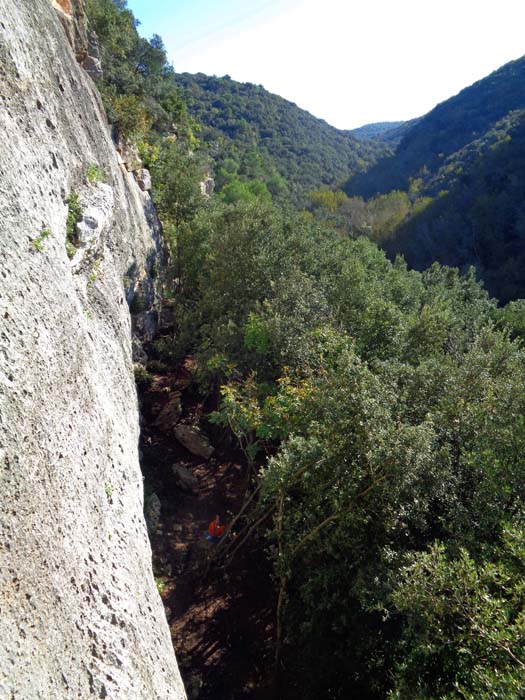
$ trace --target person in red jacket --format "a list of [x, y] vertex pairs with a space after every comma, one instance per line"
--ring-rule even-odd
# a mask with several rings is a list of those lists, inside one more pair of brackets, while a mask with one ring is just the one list
[[217, 543], [223, 535], [225, 531], [225, 526], [220, 524], [220, 516], [216, 515], [214, 519], [209, 523], [207, 536], [206, 537], [207, 540]]

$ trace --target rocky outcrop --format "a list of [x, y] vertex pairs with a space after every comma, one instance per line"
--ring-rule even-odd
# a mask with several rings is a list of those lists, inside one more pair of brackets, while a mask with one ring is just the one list
[[68, 40], [75, 53], [76, 58], [78, 62], [95, 81], [103, 77], [97, 38], [95, 33], [89, 29], [83, 0], [50, 0], [65, 31]]
[[[79, 188], [78, 199], [81, 211], [79, 220], [74, 228], [76, 232], [74, 250], [70, 253], [72, 269], [76, 272], [83, 263], [88, 266], [97, 267], [99, 258], [103, 251], [103, 244], [112, 223], [114, 208], [114, 195], [113, 188], [105, 183], [96, 183], [91, 185], [83, 185]], [[96, 270], [94, 268], [91, 279], [95, 281]]]
[[160, 500], [156, 493], [152, 493], [146, 501], [144, 510], [146, 522], [150, 535], [154, 535], [158, 529], [160, 523], [162, 508]]
[[215, 182], [212, 177], [208, 176], [200, 183], [201, 194], [206, 197], [211, 197], [214, 191], [215, 186]]
[[152, 182], [151, 175], [148, 169], [144, 168], [137, 146], [129, 142], [115, 129], [115, 138], [119, 161], [120, 165], [133, 174], [136, 181], [142, 191], [148, 192], [152, 190]]
[[139, 168], [135, 174], [135, 178], [141, 190], [146, 191], [151, 191], [152, 187], [152, 181], [150, 172], [145, 168]]
[[[50, 0], [0, 0], [0, 425], [0, 698], [39, 700], [106, 698], [113, 700], [172, 700], [184, 697], [163, 608], [151, 573], [151, 555], [143, 514], [143, 490], [137, 450], [139, 426], [137, 401], [132, 371], [131, 326], [127, 302], [139, 293], [146, 312], [156, 302], [151, 270], [160, 253], [159, 231], [151, 201], [118, 162], [96, 88], [77, 63]], [[83, 211], [75, 249], [66, 249], [66, 221], [73, 192]], [[95, 164], [105, 182], [89, 184], [88, 171]], [[75, 14], [78, 5], [60, 0], [61, 10]]]

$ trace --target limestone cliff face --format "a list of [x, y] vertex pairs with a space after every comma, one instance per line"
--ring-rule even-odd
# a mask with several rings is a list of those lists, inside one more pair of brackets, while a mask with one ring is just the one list
[[[134, 287], [150, 302], [153, 295], [149, 272], [159, 252], [158, 232], [149, 196], [119, 164], [94, 84], [77, 63], [51, 0], [0, 0], [0, 698], [8, 700], [64, 700], [108, 697], [112, 700], [173, 700], [184, 695], [161, 602], [151, 572], [151, 555], [142, 513], [142, 482], [138, 459], [138, 409], [132, 372], [131, 331], [126, 295]], [[85, 214], [75, 249], [66, 252], [67, 197], [76, 191]], [[106, 182], [90, 184], [85, 174], [96, 163]]]

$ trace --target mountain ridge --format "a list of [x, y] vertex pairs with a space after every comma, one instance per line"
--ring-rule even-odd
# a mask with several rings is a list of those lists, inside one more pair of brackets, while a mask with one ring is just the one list
[[401, 121], [385, 121], [381, 122], [377, 122], [367, 123], [359, 127], [349, 130], [357, 139], [374, 139], [385, 140], [391, 132], [396, 130], [407, 122]]

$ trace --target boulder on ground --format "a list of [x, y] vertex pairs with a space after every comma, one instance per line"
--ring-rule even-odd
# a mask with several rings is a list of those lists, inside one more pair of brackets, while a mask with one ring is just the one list
[[181, 392], [173, 392], [173, 393], [168, 402], [161, 410], [154, 423], [155, 426], [164, 431], [170, 431], [175, 429], [180, 420], [182, 413]]
[[148, 356], [144, 350], [141, 340], [136, 336], [132, 336], [132, 360], [134, 364], [146, 364], [148, 360]]
[[198, 487], [198, 480], [188, 469], [181, 464], [178, 463], [172, 466], [172, 471], [178, 487], [183, 491], [190, 493], [192, 493], [196, 491]]
[[215, 450], [211, 445], [207, 437], [202, 433], [198, 427], [180, 424], [174, 428], [175, 435], [178, 441], [190, 452], [194, 455], [205, 459], [209, 459]]

